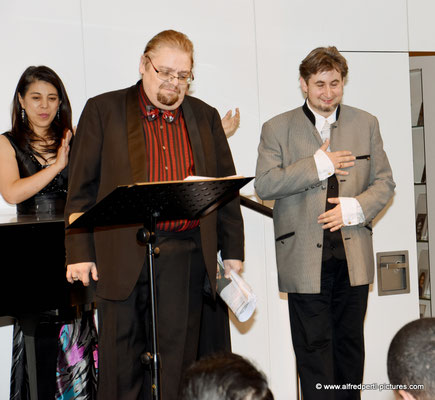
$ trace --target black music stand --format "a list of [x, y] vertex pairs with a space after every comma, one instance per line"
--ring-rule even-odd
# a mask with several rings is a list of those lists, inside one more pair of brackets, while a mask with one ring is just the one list
[[151, 305], [152, 345], [152, 353], [146, 353], [141, 356], [142, 361], [147, 364], [152, 364], [152, 398], [156, 400], [161, 399], [160, 380], [160, 363], [158, 349], [158, 333], [154, 255], [160, 251], [153, 246], [156, 240], [155, 229], [157, 220], [192, 219], [200, 219], [237, 196], [238, 190], [254, 178], [230, 177], [194, 180], [142, 183], [131, 185], [118, 186], [117, 188], [70, 224], [67, 228], [91, 228], [99, 226], [111, 226], [142, 223], [145, 227], [138, 230], [137, 239], [147, 245], [147, 257]]

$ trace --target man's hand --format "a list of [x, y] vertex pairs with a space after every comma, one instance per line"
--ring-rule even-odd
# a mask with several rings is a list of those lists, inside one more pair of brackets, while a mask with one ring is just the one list
[[341, 169], [346, 168], [353, 167], [355, 163], [354, 162], [355, 158], [350, 151], [346, 151], [328, 152], [327, 150], [330, 143], [329, 139], [327, 139], [320, 148], [330, 159], [334, 166], [336, 176], [337, 175], [348, 175], [349, 173], [348, 171], [344, 171]]
[[241, 271], [242, 267], [242, 262], [241, 260], [233, 259], [225, 259], [227, 260], [223, 260], [223, 262], [225, 270], [225, 277], [229, 279], [231, 276], [230, 274], [231, 270], [236, 271], [234, 272], [238, 273]]
[[222, 119], [222, 124], [225, 134], [227, 138], [231, 137], [236, 131], [239, 127], [240, 123], [240, 113], [238, 108], [235, 109], [235, 113], [236, 114], [232, 115], [232, 110], [229, 110]]
[[79, 280], [83, 283], [84, 286], [88, 286], [90, 282], [89, 275], [90, 273], [93, 280], [96, 281], [98, 280], [98, 275], [96, 265], [94, 262], [81, 262], [83, 263], [69, 264], [67, 267], [66, 277], [68, 282], [72, 283]]
[[332, 232], [336, 231], [340, 229], [345, 225], [343, 223], [341, 207], [339, 198], [328, 198], [328, 202], [332, 204], [337, 204], [333, 209], [329, 210], [322, 214], [318, 218], [318, 223], [323, 224], [322, 229], [328, 229]]

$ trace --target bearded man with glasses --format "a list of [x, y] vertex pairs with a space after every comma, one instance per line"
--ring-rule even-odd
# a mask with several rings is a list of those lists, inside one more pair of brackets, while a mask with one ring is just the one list
[[[193, 80], [193, 44], [184, 34], [170, 30], [159, 33], [149, 41], [141, 58], [139, 70], [143, 78], [136, 84], [129, 88], [100, 95], [88, 101], [80, 118], [70, 163], [70, 184], [65, 214], [66, 219], [75, 213], [84, 212], [119, 185], [147, 182], [181, 180], [190, 175], [221, 177], [236, 174], [233, 162], [218, 112], [200, 100], [187, 95], [188, 86]], [[150, 397], [150, 386], [147, 382], [148, 370], [141, 364], [140, 355], [149, 349], [149, 324], [147, 318], [149, 295], [145, 248], [135, 241], [137, 226], [118, 226], [94, 231], [69, 231], [66, 238], [67, 260], [67, 280], [81, 280], [86, 287], [91, 279], [97, 281], [96, 288], [99, 323], [99, 374], [98, 399], [146, 399]], [[243, 226], [238, 198], [201, 220], [158, 221], [157, 226], [157, 244], [161, 253], [155, 261], [160, 352], [162, 369], [161, 381], [162, 399], [176, 400], [183, 370], [197, 358], [204, 287], [210, 288], [211, 299], [215, 295], [216, 279], [216, 252], [221, 249], [227, 274], [232, 269], [239, 271], [242, 265], [244, 247]]]

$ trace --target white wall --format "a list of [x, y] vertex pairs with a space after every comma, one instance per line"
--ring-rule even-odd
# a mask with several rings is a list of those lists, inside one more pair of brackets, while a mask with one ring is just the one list
[[407, 0], [409, 36], [408, 34], [409, 50], [412, 51], [419, 51], [417, 52], [427, 51], [431, 52], [435, 51], [435, 26], [433, 23], [433, 16], [435, 12], [435, 3], [431, 0]]
[[[208, 2], [199, 0], [167, 1], [153, 7], [141, 0], [104, 0], [59, 2], [54, 0], [23, 0], [18, 3], [0, 0], [2, 72], [0, 79], [0, 130], [8, 130], [10, 104], [19, 76], [27, 65], [47, 64], [55, 69], [64, 81], [72, 103], [75, 123], [87, 98], [102, 92], [132, 85], [139, 77], [137, 70], [140, 56], [148, 39], [160, 30], [171, 28], [187, 33], [196, 46], [196, 62], [193, 94], [215, 106], [222, 114], [229, 108], [240, 107], [242, 115], [241, 128], [229, 141], [239, 174], [254, 175], [261, 124], [277, 113], [299, 106], [303, 101], [298, 82], [298, 64], [313, 47], [335, 44], [349, 61], [350, 72], [344, 99], [347, 104], [362, 108], [378, 116], [387, 152], [391, 162], [397, 187], [396, 194], [391, 206], [375, 227], [375, 251], [409, 250], [411, 266], [411, 294], [379, 297], [375, 283], [370, 294], [366, 325], [366, 342], [367, 352], [365, 383], [387, 383], [385, 361], [388, 344], [395, 332], [406, 322], [418, 317], [417, 281], [412, 186], [412, 173], [409, 96], [407, 2], [403, 0], [352, 2], [332, 0], [326, 5], [323, 1], [251, 0]], [[268, 376], [277, 400], [296, 399], [295, 361], [291, 345], [286, 296], [278, 292], [274, 252], [273, 228], [270, 220], [245, 209], [246, 241], [245, 277], [259, 297], [258, 309], [252, 321], [232, 326], [233, 349], [256, 361]], [[0, 399], [8, 396], [9, 361], [11, 328], [7, 326], [0, 330]], [[364, 392], [363, 398], [392, 399], [391, 392]], [[250, 185], [241, 192], [255, 199], [254, 186]], [[3, 203], [0, 210], [11, 210]]]

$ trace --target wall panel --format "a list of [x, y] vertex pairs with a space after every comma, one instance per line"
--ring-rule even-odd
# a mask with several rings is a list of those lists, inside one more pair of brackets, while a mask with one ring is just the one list
[[[271, 54], [282, 54], [287, 51], [297, 51], [306, 47], [313, 48], [322, 45], [335, 45], [339, 48], [349, 51], [407, 51], [408, 44], [406, 24], [407, 14], [407, 0], [386, 0], [382, 1], [370, 0], [363, 2], [340, 0], [332, 0], [326, 3], [317, 0], [309, 2], [302, 0], [294, 0], [290, 2], [285, 0], [274, 0], [266, 2], [259, 0], [255, 0], [259, 45], [263, 44], [269, 48]], [[280, 43], [287, 44], [288, 50], [281, 48]], [[271, 37], [274, 40], [264, 40]]]
[[409, 45], [409, 51], [424, 51], [435, 52], [435, 27], [433, 23], [433, 17], [435, 13], [435, 3], [431, 0], [407, 0], [408, 14]]

